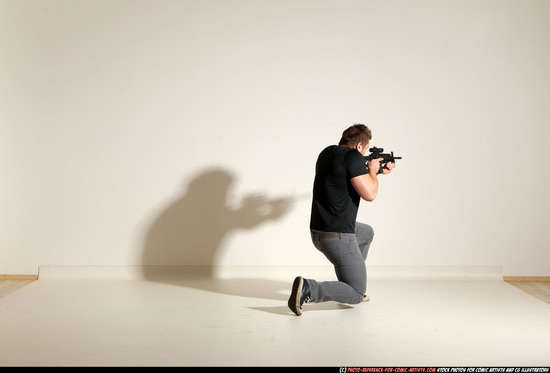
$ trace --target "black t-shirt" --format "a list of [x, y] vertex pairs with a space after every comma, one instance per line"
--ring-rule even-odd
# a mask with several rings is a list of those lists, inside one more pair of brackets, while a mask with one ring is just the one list
[[310, 226], [311, 229], [331, 232], [354, 233], [357, 214], [360, 201], [360, 197], [351, 184], [350, 179], [367, 173], [366, 163], [362, 154], [354, 148], [343, 146], [331, 145], [324, 149], [318, 157], [316, 165], [316, 172], [313, 189], [313, 197]]

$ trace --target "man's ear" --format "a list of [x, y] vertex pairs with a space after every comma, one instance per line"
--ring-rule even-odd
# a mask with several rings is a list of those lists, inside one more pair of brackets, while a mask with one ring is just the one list
[[360, 152], [362, 153], [366, 152], [366, 149], [368, 149], [369, 143], [358, 143], [355, 145], [355, 149]]

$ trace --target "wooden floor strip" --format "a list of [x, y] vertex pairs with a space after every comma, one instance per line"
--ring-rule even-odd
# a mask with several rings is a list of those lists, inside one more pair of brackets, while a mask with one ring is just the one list
[[0, 274], [0, 280], [36, 280], [38, 279], [38, 275], [30, 275], [12, 274]]
[[550, 282], [550, 277], [546, 276], [503, 276], [504, 281], [509, 282]]

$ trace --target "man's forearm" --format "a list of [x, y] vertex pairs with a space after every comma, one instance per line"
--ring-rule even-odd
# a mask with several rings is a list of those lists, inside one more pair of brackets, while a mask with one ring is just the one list
[[369, 184], [368, 187], [370, 191], [370, 193], [369, 194], [373, 197], [369, 200], [370, 199], [364, 199], [370, 202], [374, 200], [376, 197], [378, 192], [379, 184], [378, 178], [378, 174], [374, 174], [374, 175], [369, 173], [368, 175], [368, 179], [367, 183]]
[[352, 185], [362, 199], [371, 202], [375, 200], [378, 190], [378, 176], [375, 174], [368, 173], [370, 174], [366, 174], [352, 178], [351, 181]]

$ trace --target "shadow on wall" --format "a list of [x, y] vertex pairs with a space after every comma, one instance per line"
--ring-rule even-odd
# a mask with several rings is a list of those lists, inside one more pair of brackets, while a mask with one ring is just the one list
[[[178, 198], [161, 212], [150, 227], [145, 237], [142, 255], [143, 275], [147, 280], [178, 285], [229, 294], [257, 297], [266, 297], [266, 293], [279, 291], [283, 284], [255, 279], [253, 286], [251, 280], [237, 279], [227, 280], [217, 279], [214, 270], [219, 252], [223, 247], [224, 240], [231, 231], [239, 229], [246, 230], [255, 228], [263, 223], [275, 221], [284, 217], [291, 207], [292, 198], [269, 198], [256, 194], [244, 196], [239, 206], [233, 208], [229, 206], [228, 198], [234, 178], [232, 174], [222, 169], [206, 170], [190, 181], [184, 195]], [[285, 283], [284, 288], [290, 286]]]

